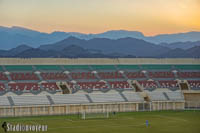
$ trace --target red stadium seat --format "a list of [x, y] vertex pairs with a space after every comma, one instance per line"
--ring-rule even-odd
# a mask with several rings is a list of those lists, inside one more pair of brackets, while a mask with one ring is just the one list
[[179, 72], [177, 73], [178, 77], [183, 78], [200, 78], [200, 72]]
[[96, 79], [95, 74], [90, 72], [74, 72], [70, 73], [70, 74], [73, 80], [74, 79]]
[[126, 81], [112, 81], [114, 82], [109, 82], [110, 87], [113, 89], [120, 88], [121, 89], [125, 89], [130, 88], [130, 86], [128, 82]]
[[179, 87], [178, 84], [178, 82], [176, 81], [168, 81], [164, 80], [166, 81], [158, 81], [162, 88], [175, 88]]
[[65, 74], [60, 72], [54, 73], [50, 72], [52, 73], [46, 73], [48, 72], [44, 73], [45, 72], [41, 73], [41, 77], [45, 80], [64, 80], [68, 79], [68, 76]]
[[101, 79], [122, 79], [123, 77], [124, 76], [120, 73], [116, 71], [117, 72], [99, 72], [98, 74]]
[[[107, 84], [104, 82], [77, 82], [77, 85], [80, 86], [80, 89], [104, 89], [108, 88]], [[110, 85], [111, 89], [115, 89], [119, 88], [123, 89], [130, 88], [130, 87], [127, 81], [109, 81], [108, 84]]]
[[59, 90], [59, 89], [56, 84], [57, 83], [51, 82], [49, 83], [42, 83], [43, 88], [51, 90]]
[[126, 74], [127, 78], [131, 78], [129, 79], [136, 78], [145, 78], [145, 77], [144, 73], [140, 72], [127, 72]]
[[140, 85], [144, 87], [145, 88], [157, 88], [158, 87], [155, 81], [138, 81]]
[[23, 91], [24, 90], [39, 90], [40, 88], [38, 84], [39, 83], [9, 83], [8, 86], [9, 86], [11, 90], [15, 91], [19, 90]]
[[150, 78], [174, 78], [174, 74], [171, 72], [148, 72]]
[[0, 91], [6, 90], [5, 89], [5, 85], [2, 83], [0, 83]]
[[77, 85], [80, 86], [80, 89], [104, 89], [109, 87], [105, 84], [107, 83], [101, 82], [78, 82]]
[[36, 74], [32, 73], [11, 73], [10, 76], [12, 80], [39, 80], [39, 79]]
[[191, 88], [200, 88], [200, 80], [189, 80], [188, 83], [189, 84]]
[[7, 76], [3, 73], [0, 73], [0, 80], [8, 80]]

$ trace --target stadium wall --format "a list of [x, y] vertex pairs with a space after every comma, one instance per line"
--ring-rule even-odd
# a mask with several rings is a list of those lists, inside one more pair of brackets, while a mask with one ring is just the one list
[[0, 109], [0, 117], [10, 117], [29, 116], [48, 115], [60, 115], [75, 114], [79, 114], [83, 112], [90, 113], [110, 112], [124, 112], [143, 111], [147, 111], [166, 110], [183, 110], [185, 105], [183, 101], [178, 102], [178, 101], [171, 102], [163, 101], [155, 101], [157, 102], [152, 102], [148, 103], [144, 102], [144, 103], [139, 102], [137, 103], [130, 102], [122, 103], [102, 103], [96, 104], [98, 103], [88, 104], [78, 104], [58, 105], [45, 105], [25, 106], [1, 106]]
[[102, 64], [106, 65], [107, 64], [200, 64], [200, 59], [190, 58], [163, 58], [159, 59], [153, 58], [117, 58], [113, 59], [109, 58], [70, 58], [0, 58], [0, 65], [64, 65], [62, 64], [68, 65], [72, 64], [77, 65], [86, 64], [102, 65]]
[[193, 91], [189, 90], [191, 91], [185, 91], [183, 92], [185, 101], [185, 107], [189, 109], [190, 107], [190, 109], [195, 108], [200, 108], [200, 91]]

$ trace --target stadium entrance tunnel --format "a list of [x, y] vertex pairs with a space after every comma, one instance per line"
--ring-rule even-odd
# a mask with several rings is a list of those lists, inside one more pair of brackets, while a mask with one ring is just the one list
[[60, 82], [56, 83], [59, 88], [61, 89], [63, 94], [71, 94], [72, 92], [72, 90], [66, 82], [61, 82], [59, 83]]
[[181, 90], [189, 90], [189, 87], [187, 82], [182, 82], [178, 85], [180, 85]]
[[137, 80], [132, 80], [134, 81], [128, 81], [128, 83], [131, 84], [129, 85], [133, 87], [131, 88], [135, 88], [135, 92], [143, 92], [143, 87], [139, 84]]

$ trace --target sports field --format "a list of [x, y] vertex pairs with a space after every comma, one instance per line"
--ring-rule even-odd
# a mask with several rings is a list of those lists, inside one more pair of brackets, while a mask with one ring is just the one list
[[[161, 112], [138, 112], [122, 113], [118, 113], [114, 115], [110, 114], [110, 118], [88, 119], [84, 120], [80, 119], [78, 115], [56, 116], [42, 116], [32, 117], [4, 118], [0, 118], [0, 123], [3, 123], [3, 121], [13, 124], [31, 124], [33, 125], [44, 124], [48, 125], [48, 133], [200, 133], [200, 111], [163, 111]], [[148, 128], [145, 123], [147, 119], [150, 122]], [[4, 132], [1, 127], [0, 132]]]

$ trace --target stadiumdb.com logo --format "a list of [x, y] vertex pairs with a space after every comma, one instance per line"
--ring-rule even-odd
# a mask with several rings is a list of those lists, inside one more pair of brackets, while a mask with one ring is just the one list
[[5, 122], [3, 122], [2, 127], [3, 128], [5, 132], [23, 132], [21, 131], [26, 132], [31, 132], [29, 131], [34, 132], [46, 132], [48, 130], [48, 126], [46, 125], [34, 124], [36, 125], [21, 124], [13, 124]]

